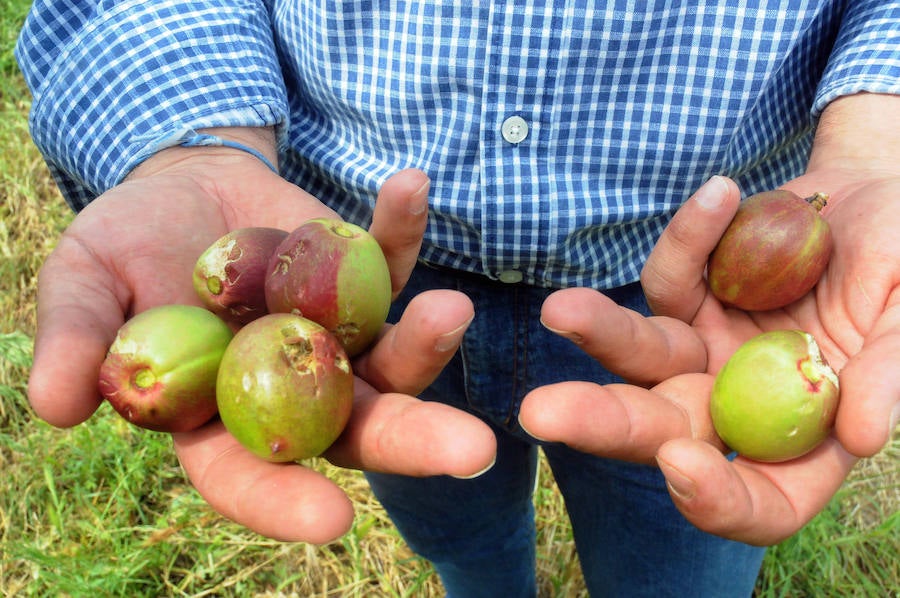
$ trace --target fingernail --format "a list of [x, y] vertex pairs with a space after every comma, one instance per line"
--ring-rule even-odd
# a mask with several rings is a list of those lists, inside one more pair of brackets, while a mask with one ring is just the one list
[[556, 329], [547, 325], [542, 319], [541, 324], [548, 330], [571, 341], [576, 344], [581, 344], [584, 340], [583, 336], [575, 332]]
[[434, 347], [435, 351], [440, 352], [445, 352], [455, 350], [459, 345], [466, 331], [472, 320], [472, 317], [457, 328], [449, 332], [445, 333], [437, 338]]
[[461, 480], [468, 480], [477, 478], [489, 471], [496, 463], [496, 455], [495, 457], [488, 466], [481, 470], [475, 473], [470, 475], [464, 476], [451, 475], [451, 477]]
[[411, 195], [408, 208], [411, 214], [418, 215], [426, 211], [428, 207], [428, 197], [430, 189], [430, 180], [428, 180], [416, 191]]
[[695, 496], [696, 490], [693, 480], [686, 476], [676, 468], [657, 457], [657, 463], [666, 479], [667, 485], [672, 493], [681, 500], [690, 500]]
[[539, 436], [533, 433], [527, 429], [520, 418], [517, 419], [519, 425], [523, 431], [531, 437], [538, 441], [543, 442], [551, 442], [546, 439]]
[[701, 186], [694, 194], [693, 199], [703, 207], [711, 210], [720, 207], [723, 203], [728, 191], [728, 187], [723, 177], [718, 175], [714, 175]]

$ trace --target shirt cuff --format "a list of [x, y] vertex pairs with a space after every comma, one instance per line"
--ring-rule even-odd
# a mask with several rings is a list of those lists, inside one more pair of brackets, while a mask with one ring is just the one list
[[[31, 116], [32, 133], [70, 205], [77, 211], [102, 192], [118, 184], [138, 164], [161, 149], [178, 144], [185, 131], [214, 127], [285, 127], [288, 113], [285, 89], [274, 48], [268, 16], [260, 2], [219, 2], [204, 0], [168, 0], [161, 2], [131, 0], [97, 13], [61, 46], [54, 60], [32, 90], [34, 98]], [[28, 44], [20, 44], [20, 61], [27, 62]]]
[[896, 51], [900, 44], [900, 0], [860, 0], [849, 7], [844, 18], [828, 63], [819, 83], [812, 114], [817, 117], [829, 103], [842, 96], [863, 92], [900, 94], [900, 54]]

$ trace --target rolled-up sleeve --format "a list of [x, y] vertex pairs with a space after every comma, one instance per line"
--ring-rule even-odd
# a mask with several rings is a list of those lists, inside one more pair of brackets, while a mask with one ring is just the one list
[[813, 110], [817, 115], [835, 98], [860, 92], [900, 94], [900, 0], [859, 0], [849, 3], [824, 74], [820, 81]]
[[119, 183], [139, 163], [161, 149], [178, 144], [191, 130], [222, 126], [285, 126], [288, 112], [285, 88], [273, 43], [268, 15], [262, 2], [250, 0], [183, 0], [76, 3], [59, 0], [37, 0], [33, 5], [16, 45], [16, 56], [33, 97], [30, 121], [32, 135], [69, 204], [77, 211], [101, 193]]

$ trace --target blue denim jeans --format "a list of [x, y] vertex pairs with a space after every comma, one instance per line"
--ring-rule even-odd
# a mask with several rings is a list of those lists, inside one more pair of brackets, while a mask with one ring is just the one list
[[[586, 584], [592, 596], [746, 597], [751, 594], [765, 550], [703, 533], [684, 519], [671, 502], [662, 476], [656, 467], [632, 464], [581, 453], [560, 444], [540, 443], [525, 433], [517, 422], [519, 404], [526, 393], [539, 386], [566, 380], [588, 380], [600, 383], [620, 381], [570, 342], [546, 330], [539, 322], [541, 305], [552, 290], [503, 283], [420, 265], [390, 314], [395, 320], [413, 294], [432, 288], [452, 288], [466, 293], [474, 302], [476, 315], [456, 356], [422, 398], [449, 404], [477, 415], [494, 428], [498, 445], [497, 462], [488, 472], [470, 481], [441, 476], [422, 478], [366, 473], [371, 487], [411, 549], [432, 562], [452, 598], [511, 598], [536, 596], [534, 511], [532, 502], [538, 450], [543, 450], [565, 502]], [[616, 302], [645, 314], [649, 311], [639, 284], [606, 292]]]

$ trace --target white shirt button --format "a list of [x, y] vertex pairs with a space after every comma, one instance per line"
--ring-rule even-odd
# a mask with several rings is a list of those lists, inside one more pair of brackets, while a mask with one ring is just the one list
[[501, 128], [501, 132], [504, 139], [508, 142], [513, 144], [517, 144], [524, 140], [527, 136], [529, 127], [526, 121], [521, 116], [511, 116], [504, 121]]
[[509, 284], [514, 284], [523, 281], [523, 275], [520, 271], [512, 270], [507, 270], [499, 273], [498, 277], [501, 282]]

